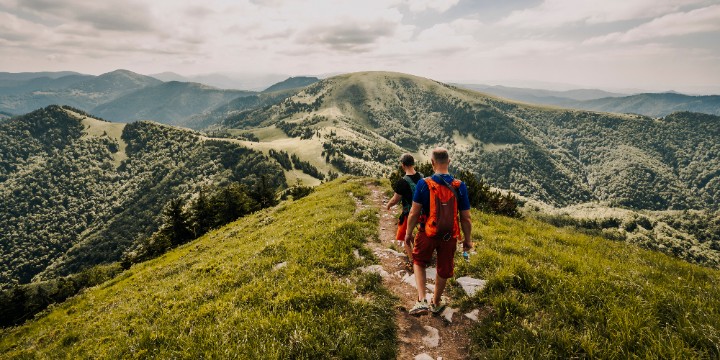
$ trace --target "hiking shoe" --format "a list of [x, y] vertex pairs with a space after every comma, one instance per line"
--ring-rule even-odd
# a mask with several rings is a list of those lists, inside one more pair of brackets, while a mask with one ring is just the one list
[[434, 316], [440, 315], [447, 306], [446, 300], [442, 299], [441, 299], [440, 303], [437, 305], [430, 303], [429, 308], [433, 315], [436, 315]]
[[410, 309], [408, 313], [411, 315], [416, 316], [427, 315], [430, 309], [428, 305], [427, 300], [422, 300], [424, 301], [417, 301], [415, 305]]

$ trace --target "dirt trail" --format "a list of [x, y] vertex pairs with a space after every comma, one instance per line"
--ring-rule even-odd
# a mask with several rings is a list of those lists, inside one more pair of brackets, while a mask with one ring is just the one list
[[[458, 310], [453, 315], [452, 309], [444, 311], [443, 316], [434, 316], [430, 314], [418, 317], [409, 315], [408, 311], [414, 304], [417, 292], [414, 286], [414, 277], [408, 278], [404, 270], [404, 256], [390, 248], [395, 241], [397, 210], [393, 209], [389, 213], [384, 206], [388, 200], [385, 196], [383, 190], [375, 186], [371, 186], [371, 194], [370, 199], [373, 206], [379, 207], [380, 221], [379, 230], [380, 242], [369, 242], [368, 246], [378, 258], [382, 267], [389, 275], [384, 277], [384, 285], [400, 299], [395, 316], [399, 329], [399, 344], [398, 359], [458, 359], [468, 359], [468, 347], [469, 341], [468, 332], [473, 322]], [[452, 318], [450, 323], [445, 317]], [[434, 284], [429, 279], [427, 284]], [[448, 303], [452, 306], [452, 298]], [[420, 354], [430, 355], [424, 357]]]

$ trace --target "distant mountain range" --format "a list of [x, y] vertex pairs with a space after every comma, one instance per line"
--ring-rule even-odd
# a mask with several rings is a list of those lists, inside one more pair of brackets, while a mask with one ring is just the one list
[[[164, 73], [162, 80], [124, 70], [117, 70], [112, 72], [95, 76], [67, 72], [55, 73], [22, 73], [18, 74], [0, 73], [0, 110], [4, 114], [23, 114], [53, 104], [67, 105], [83, 110], [112, 121], [129, 122], [140, 120], [153, 120], [162, 123], [199, 129], [206, 127], [220, 121], [222, 117], [215, 114], [231, 115], [225, 109], [235, 103], [237, 109], [246, 109], [253, 106], [264, 104], [267, 100], [260, 100], [260, 93], [254, 91], [221, 89], [196, 82], [188, 82], [189, 79], [176, 74]], [[291, 77], [269, 87], [264, 92], [275, 93], [312, 84], [319, 79], [312, 77]], [[255, 98], [244, 100], [239, 99], [254, 95]]]
[[663, 117], [678, 111], [688, 111], [716, 115], [720, 115], [720, 95], [696, 96], [692, 96], [675, 93], [647, 93], [629, 96], [612, 98], [603, 98], [579, 102], [571, 105], [571, 106], [582, 109], [600, 111], [622, 113], [634, 113], [654, 117]]
[[677, 111], [686, 111], [697, 112], [715, 115], [720, 115], [720, 95], [696, 96], [685, 95], [673, 92], [661, 93], [644, 93], [632, 95], [608, 92], [594, 89], [584, 89], [561, 91], [469, 84], [457, 84], [457, 86], [474, 90], [504, 98], [533, 104], [550, 105], [562, 107], [606, 112], [639, 114], [654, 117], [663, 117]]
[[[231, 75], [217, 74], [186, 76], [168, 72], [147, 76], [124, 70], [118, 70], [97, 76], [87, 75], [72, 72], [0, 73], [0, 111], [7, 114], [23, 114], [53, 104], [68, 105], [116, 121], [152, 120], [169, 124], [199, 129], [216, 124], [222, 119], [217, 114], [232, 115], [233, 111], [227, 112], [230, 101], [253, 95], [302, 88], [320, 80], [316, 77], [292, 77], [282, 80], [279, 75]], [[662, 117], [677, 111], [689, 111], [720, 115], [720, 96], [691, 96], [674, 93], [629, 95], [593, 89], [581, 89], [562, 91], [470, 84], [458, 84], [458, 86], [521, 102], [597, 111], [639, 114], [654, 117]], [[238, 100], [235, 110], [246, 110], [267, 101], [258, 98]]]
[[27, 92], [19, 94], [11, 94], [0, 96], [0, 110], [16, 114], [22, 114], [53, 104], [69, 105], [86, 111], [93, 110], [96, 106], [113, 100], [134, 91], [150, 86], [161, 84], [161, 81], [150, 77], [138, 74], [125, 70], [117, 70], [112, 72], [97, 76], [77, 75], [70, 75], [56, 79], [48, 78], [44, 81], [25, 83], [24, 88]]
[[152, 86], [146, 87], [97, 106], [92, 110], [93, 114], [108, 120], [130, 122], [140, 120], [153, 120], [165, 124], [187, 126], [190, 118], [198, 114], [202, 114], [219, 106], [224, 105], [235, 99], [253, 95], [253, 92], [238, 90], [224, 90], [197, 83], [171, 81]]
[[497, 96], [518, 101], [536, 104], [563, 105], [569, 100], [580, 101], [626, 96], [627, 94], [614, 93], [596, 89], [579, 89], [563, 91], [558, 91], [539, 89], [511, 87], [496, 85], [466, 84], [452, 84], [457, 86], [486, 93]]
[[171, 72], [165, 72], [161, 73], [148, 75], [163, 81], [197, 82], [223, 89], [236, 89], [252, 91], [261, 91], [274, 84], [288, 78], [288, 75], [276, 74], [229, 74], [215, 73], [200, 75], [185, 76]]

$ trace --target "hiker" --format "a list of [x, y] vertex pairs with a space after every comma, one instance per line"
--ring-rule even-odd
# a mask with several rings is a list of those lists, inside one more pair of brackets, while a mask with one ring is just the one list
[[[412, 252], [413, 263], [417, 286], [417, 302], [408, 313], [418, 316], [431, 312], [435, 315], [440, 314], [446, 306], [442, 296], [447, 280], [454, 276], [454, 258], [461, 228], [464, 237], [463, 250], [468, 252], [473, 246], [471, 235], [470, 203], [467, 188], [464, 182], [453, 178], [448, 172], [450, 161], [448, 151], [443, 148], [436, 148], [432, 151], [431, 162], [435, 175], [420, 180], [417, 184], [407, 222], [406, 243], [410, 243], [413, 238], [412, 230], [416, 224], [420, 224]], [[437, 251], [437, 273], [432, 301], [428, 304], [426, 298], [426, 270], [434, 251]]]
[[[386, 209], [389, 210], [399, 202], [402, 204], [402, 212], [398, 220], [398, 228], [396, 234], [396, 239], [398, 242], [398, 246], [402, 247], [408, 257], [408, 263], [412, 260], [411, 244], [406, 244], [405, 239], [408, 215], [411, 209], [413, 196], [417, 182], [423, 177], [423, 174], [416, 172], [414, 167], [415, 163], [414, 158], [410, 153], [404, 153], [400, 159], [400, 164], [405, 175], [391, 186], [394, 191], [394, 195], [387, 204]], [[412, 272], [412, 266], [410, 263], [407, 270]]]

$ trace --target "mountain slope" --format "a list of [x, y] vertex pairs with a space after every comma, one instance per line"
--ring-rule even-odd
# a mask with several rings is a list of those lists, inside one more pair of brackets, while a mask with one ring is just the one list
[[[397, 333], [393, 315], [408, 316], [385, 291], [379, 275], [362, 275], [357, 268], [378, 262], [362, 243], [377, 236], [379, 212], [365, 200], [377, 180], [344, 178], [318, 187], [310, 196], [260, 212], [212, 232], [157, 259], [133, 267], [115, 279], [87, 291], [22, 326], [7, 330], [0, 340], [0, 355], [10, 358], [36, 357], [107, 358], [149, 357], [162, 358], [208, 358], [241, 356], [251, 358], [394, 358]], [[488, 281], [485, 288], [469, 297], [453, 278], [448, 289], [456, 301], [451, 305], [465, 314], [475, 309], [479, 321], [469, 333], [471, 344], [466, 354], [469, 358], [718, 358], [720, 335], [720, 271], [688, 264], [661, 254], [537, 222], [490, 215], [472, 210], [474, 239], [477, 251], [467, 263], [457, 258], [456, 278], [470, 276]]]
[[5, 287], [14, 282], [25, 283], [34, 278], [47, 278], [72, 273], [96, 264], [115, 261], [136, 241], [158, 229], [162, 207], [172, 198], [191, 193], [209, 184], [236, 181], [252, 187], [265, 175], [273, 187], [285, 185], [282, 169], [258, 152], [224, 141], [205, 140], [196, 133], [148, 122], [120, 124], [101, 121], [67, 108], [53, 106], [17, 117], [0, 123], [0, 150], [4, 155], [0, 161], [0, 242], [3, 246], [0, 261], [0, 287]]
[[[561, 206], [599, 200], [610, 205], [655, 210], [697, 208], [719, 209], [720, 203], [720, 172], [718, 117], [688, 113], [675, 114], [661, 120], [637, 116], [549, 108], [512, 102], [410, 75], [380, 72], [366, 72], [342, 75], [321, 81], [274, 106], [232, 116], [223, 121], [226, 127], [252, 130], [262, 141], [254, 146], [293, 149], [301, 142], [305, 158], [319, 168], [329, 168], [348, 173], [378, 175], [390, 171], [400, 153], [409, 150], [425, 160], [430, 147], [441, 145], [451, 149], [457, 169], [469, 169], [486, 178], [494, 185], [534, 199]], [[276, 134], [281, 128], [286, 138], [273, 135], [263, 142], [265, 134]]]
[[[88, 291], [57, 307], [45, 316], [20, 328], [11, 330], [0, 339], [0, 357], [127, 358], [132, 357], [181, 358], [313, 358], [392, 358], [395, 354], [395, 332], [391, 299], [381, 290], [378, 277], [361, 275], [354, 269], [371, 262], [352, 255], [355, 249], [367, 259], [373, 256], [362, 246], [366, 239], [377, 231], [377, 211], [369, 210], [357, 211], [355, 201], [348, 193], [362, 198], [369, 193], [364, 183], [346, 179], [322, 186], [316, 194], [260, 212], [212, 232], [155, 260], [135, 266], [115, 279]], [[51, 336], [47, 329], [56, 329]]]
[[155, 86], [147, 87], [98, 106], [93, 109], [92, 113], [112, 121], [130, 122], [140, 120], [152, 120], [171, 125], [187, 126], [190, 118], [199, 114], [205, 113], [215, 108], [226, 104], [235, 99], [253, 95], [253, 92], [234, 90], [223, 90], [196, 83], [188, 83], [171, 81]]

